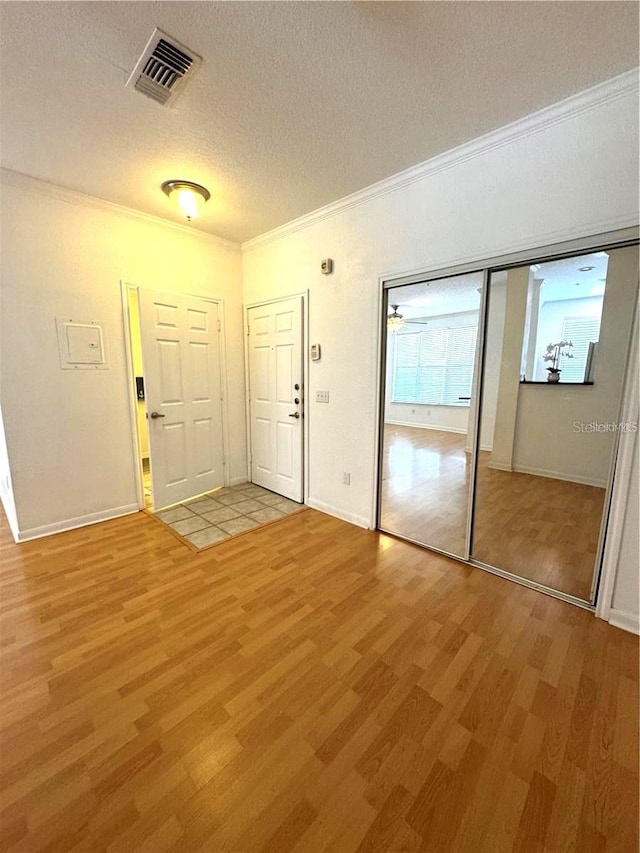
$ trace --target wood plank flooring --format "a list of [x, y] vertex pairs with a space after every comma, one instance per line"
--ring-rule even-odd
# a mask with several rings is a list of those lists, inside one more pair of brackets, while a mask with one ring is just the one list
[[144, 513], [16, 546], [3, 525], [0, 535], [1, 576], [0, 851], [99, 853], [125, 851], [240, 853], [488, 852], [637, 851], [638, 838], [638, 640], [581, 610], [405, 543], [310, 510], [201, 552], [193, 552]]
[[[491, 453], [479, 451], [472, 556], [477, 560], [589, 601], [605, 494], [602, 488], [520, 473], [490, 469]], [[435, 430], [386, 424], [383, 462], [382, 525], [386, 530], [452, 553], [463, 555], [464, 550], [470, 482], [471, 456], [465, 452], [466, 435]]]

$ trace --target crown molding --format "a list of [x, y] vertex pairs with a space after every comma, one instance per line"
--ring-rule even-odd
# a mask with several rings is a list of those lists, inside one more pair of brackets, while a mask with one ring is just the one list
[[182, 225], [169, 220], [55, 184], [0, 166], [0, 184], [36, 193], [68, 203], [100, 210], [143, 223], [172, 230], [182, 234], [203, 239], [229, 249], [240, 250], [240, 244], [190, 226]]
[[244, 253], [306, 228], [313, 224], [402, 188], [457, 165], [530, 136], [630, 94], [638, 95], [640, 88], [639, 67], [624, 73], [529, 115], [382, 180], [242, 243], [241, 248]]

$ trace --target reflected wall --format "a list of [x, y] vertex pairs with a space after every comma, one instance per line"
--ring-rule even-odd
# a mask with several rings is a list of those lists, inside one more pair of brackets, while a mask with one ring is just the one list
[[[500, 283], [489, 277], [487, 313], [487, 346], [500, 339], [500, 364], [484, 364], [484, 388], [481, 404], [481, 433], [493, 423], [492, 441], [481, 441], [478, 454], [471, 555], [478, 561], [587, 601], [592, 599], [601, 528], [616, 439], [626, 364], [638, 287], [638, 252], [635, 246], [511, 269]], [[490, 383], [497, 383], [497, 391], [488, 394]]]

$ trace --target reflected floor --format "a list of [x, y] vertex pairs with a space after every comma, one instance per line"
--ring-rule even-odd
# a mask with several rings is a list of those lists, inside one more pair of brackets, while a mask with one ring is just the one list
[[462, 556], [464, 552], [466, 530], [469, 481], [469, 468], [465, 451], [466, 435], [422, 428], [385, 424], [381, 526], [386, 530], [445, 551]]
[[[586, 600], [589, 596], [605, 494], [605, 489], [527, 474], [494, 470], [489, 467], [491, 453], [480, 451], [473, 553], [474, 558], [542, 584]], [[465, 453], [466, 436], [434, 430], [387, 425], [385, 434], [382, 525], [385, 529], [445, 550], [462, 553], [466, 520], [466, 500], [471, 456]]]

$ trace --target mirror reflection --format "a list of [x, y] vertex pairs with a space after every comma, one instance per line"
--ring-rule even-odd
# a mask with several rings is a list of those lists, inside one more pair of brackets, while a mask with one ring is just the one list
[[634, 426], [618, 423], [626, 362], [638, 285], [638, 254], [635, 246], [522, 267], [490, 276], [472, 548], [472, 558], [584, 600], [592, 600], [601, 524], [617, 431]]
[[387, 291], [387, 338], [380, 508], [380, 528], [457, 556], [466, 556], [467, 519], [470, 494], [473, 437], [470, 433], [472, 402], [475, 395], [474, 377], [483, 273], [475, 273], [444, 279], [401, 286]]

